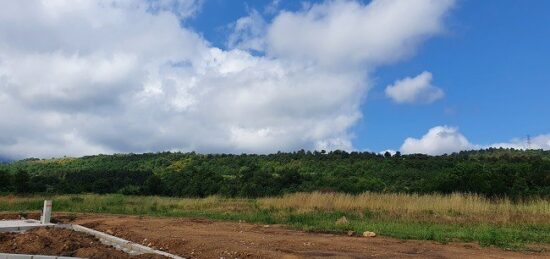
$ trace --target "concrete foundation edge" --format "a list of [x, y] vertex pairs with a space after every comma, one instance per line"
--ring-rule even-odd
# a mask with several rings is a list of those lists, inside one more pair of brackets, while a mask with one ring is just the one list
[[0, 259], [79, 259], [81, 258], [73, 257], [56, 256], [40, 255], [36, 255], [18, 254], [0, 253]]
[[73, 224], [58, 224], [60, 225], [55, 225], [55, 227], [68, 229], [88, 234], [93, 236], [97, 238], [104, 244], [112, 246], [118, 249], [128, 253], [132, 255], [145, 254], [145, 253], [156, 254], [175, 259], [185, 259], [185, 258], [165, 252], [153, 249], [149, 247], [145, 246], [120, 238], [111, 235], [79, 225]]

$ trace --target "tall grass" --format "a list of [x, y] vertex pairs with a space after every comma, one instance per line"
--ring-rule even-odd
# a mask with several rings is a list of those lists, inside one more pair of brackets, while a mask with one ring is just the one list
[[214, 196], [200, 199], [186, 198], [176, 198], [153, 196], [127, 196], [118, 194], [108, 195], [86, 194], [82, 195], [70, 195], [36, 196], [20, 197], [11, 195], [7, 196], [0, 196], [0, 211], [12, 211], [41, 210], [43, 199], [54, 199], [53, 209], [58, 211], [81, 212], [103, 212], [110, 213], [133, 214], [178, 215], [182, 212], [208, 212], [215, 213], [238, 212], [251, 212], [255, 210], [253, 200], [243, 199], [230, 199]]
[[365, 193], [358, 195], [354, 195], [338, 193], [315, 193], [300, 193], [290, 194], [278, 197], [258, 199], [258, 203], [261, 208], [284, 209], [292, 209], [298, 212], [325, 211], [372, 212], [378, 212], [390, 217], [421, 219], [436, 221], [483, 222], [504, 224], [511, 223], [550, 223], [550, 200], [538, 199], [514, 203], [508, 199], [490, 200], [476, 194], [461, 194], [457, 193], [448, 195], [434, 194], [429, 195]]

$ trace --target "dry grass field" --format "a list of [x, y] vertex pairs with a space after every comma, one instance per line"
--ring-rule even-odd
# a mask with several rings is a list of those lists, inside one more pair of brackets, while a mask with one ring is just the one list
[[438, 220], [454, 222], [497, 223], [503, 224], [514, 223], [534, 224], [543, 223], [550, 223], [550, 201], [538, 199], [515, 203], [508, 199], [490, 200], [475, 194], [457, 194], [445, 195], [437, 194], [427, 195], [366, 193], [355, 195], [336, 193], [315, 193], [303, 193], [291, 194], [280, 197], [258, 199], [258, 203], [262, 208], [285, 209], [293, 209], [299, 212], [326, 211], [371, 212], [381, 212], [385, 217], [404, 218], [424, 220]]

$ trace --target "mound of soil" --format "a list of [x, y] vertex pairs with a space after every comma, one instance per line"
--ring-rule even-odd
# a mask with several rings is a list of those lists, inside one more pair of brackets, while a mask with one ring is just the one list
[[21, 233], [0, 233], [0, 252], [8, 253], [25, 254], [45, 255], [68, 256], [87, 258], [145, 258], [149, 259], [166, 258], [158, 255], [147, 254], [135, 256], [131, 256], [124, 252], [117, 250], [112, 247], [101, 244], [99, 240], [94, 237], [82, 233], [64, 229], [50, 228], [37, 228]]

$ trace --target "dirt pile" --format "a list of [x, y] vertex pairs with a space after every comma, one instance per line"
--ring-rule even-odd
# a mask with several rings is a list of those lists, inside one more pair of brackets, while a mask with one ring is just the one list
[[132, 256], [108, 246], [101, 244], [99, 240], [86, 234], [64, 229], [44, 228], [36, 228], [23, 233], [0, 233], [0, 252], [9, 253], [46, 255], [69, 256], [88, 258], [151, 258], [149, 259], [165, 258], [161, 256], [146, 254], [147, 255]]

